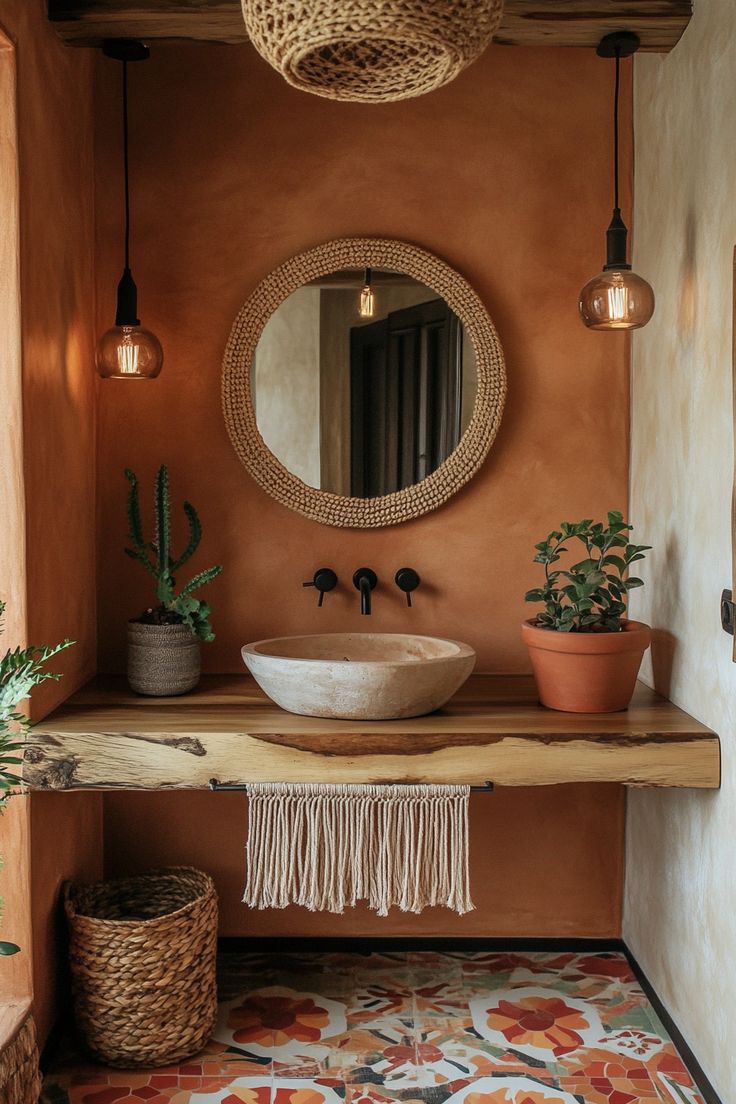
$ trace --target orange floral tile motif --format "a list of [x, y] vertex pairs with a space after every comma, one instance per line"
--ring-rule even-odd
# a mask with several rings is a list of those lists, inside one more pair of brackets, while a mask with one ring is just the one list
[[312, 997], [294, 999], [286, 996], [253, 994], [231, 1009], [228, 1018], [228, 1024], [233, 1030], [234, 1041], [241, 1043], [257, 1043], [265, 1048], [272, 1049], [283, 1046], [294, 1040], [301, 1042], [313, 1042], [320, 1039], [323, 1031], [329, 1024], [329, 1015], [326, 1009], [319, 1006]]
[[545, 1060], [557, 1059], [601, 1038], [605, 1030], [595, 1007], [569, 997], [563, 997], [547, 989], [535, 987], [520, 987], [506, 989], [494, 994], [491, 999], [474, 998], [470, 1003], [475, 1028], [483, 1038]]
[[536, 1049], [549, 1049], [556, 1057], [579, 1047], [583, 1040], [577, 1029], [585, 1030], [589, 1025], [587, 1020], [576, 1010], [567, 1005], [562, 999], [531, 996], [516, 1001], [502, 1000], [487, 1012], [487, 1022], [490, 1028], [501, 1031], [508, 1042], [520, 1046], [532, 1046]]
[[301, 993], [285, 987], [274, 986], [244, 994], [243, 996], [221, 1004], [214, 1034], [218, 1041], [256, 1055], [267, 1055], [274, 1058], [291, 1058], [309, 1044], [315, 1044], [326, 1038], [340, 1034], [346, 1030], [346, 1004], [312, 993]]

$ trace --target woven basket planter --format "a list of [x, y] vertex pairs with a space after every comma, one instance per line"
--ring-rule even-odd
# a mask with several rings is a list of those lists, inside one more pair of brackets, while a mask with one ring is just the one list
[[504, 0], [340, 0], [241, 0], [248, 33], [257, 50], [293, 86], [331, 99], [366, 102], [396, 101], [425, 94], [449, 82], [486, 49], [501, 20]]
[[64, 900], [70, 935], [70, 962], [76, 1023], [90, 1051], [107, 1065], [126, 1068], [165, 1066], [188, 1058], [200, 1052], [211, 1035], [216, 1015], [216, 982], [217, 898], [212, 878], [199, 871], [186, 867], [164, 869], [120, 880], [86, 886], [66, 884]]
[[136, 692], [148, 696], [175, 696], [183, 694], [196, 687], [200, 679], [201, 649], [200, 641], [186, 624], [156, 625], [130, 621], [128, 625], [128, 655], [127, 670], [129, 686]]
[[39, 1058], [34, 1020], [29, 1016], [22, 1024], [0, 1053], [0, 1104], [37, 1104], [41, 1089], [41, 1077], [39, 1069]]

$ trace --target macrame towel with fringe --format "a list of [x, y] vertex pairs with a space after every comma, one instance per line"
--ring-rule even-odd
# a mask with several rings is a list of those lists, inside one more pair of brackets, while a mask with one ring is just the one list
[[284, 908], [294, 903], [315, 911], [338, 913], [362, 900], [383, 917], [393, 905], [406, 912], [420, 913], [425, 907], [441, 905], [463, 914], [473, 909], [469, 886], [468, 806], [470, 786], [450, 785], [355, 785], [260, 783], [248, 785], [249, 827], [246, 849], [246, 884], [243, 902], [253, 908]]

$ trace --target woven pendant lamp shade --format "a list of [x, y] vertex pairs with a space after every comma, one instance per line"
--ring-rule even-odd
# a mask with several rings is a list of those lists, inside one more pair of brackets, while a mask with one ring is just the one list
[[485, 50], [500, 22], [504, 0], [241, 0], [247, 31], [258, 52], [293, 86], [330, 99], [363, 102], [386, 102], [421, 96], [451, 81]]

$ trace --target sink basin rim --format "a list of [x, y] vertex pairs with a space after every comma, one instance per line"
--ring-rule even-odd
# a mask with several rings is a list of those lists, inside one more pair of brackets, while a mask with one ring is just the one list
[[[242, 656], [251, 655], [255, 657], [275, 659], [297, 664], [337, 664], [355, 667], [355, 665], [408, 667], [418, 665], [426, 666], [448, 662], [448, 660], [476, 657], [476, 650], [466, 643], [445, 637], [432, 636], [428, 634], [355, 632], [353, 633], [318, 633], [266, 638], [248, 643], [241, 648]], [[378, 656], [349, 659], [340, 656], [336, 653], [331, 656], [319, 657], [285, 655], [277, 652], [260, 650], [266, 645], [274, 645], [286, 641], [312, 640], [317, 639], [333, 640], [368, 636], [384, 638], [390, 641], [397, 642], [403, 639], [447, 645], [453, 649], [439, 655], [428, 657], [387, 658]]]

